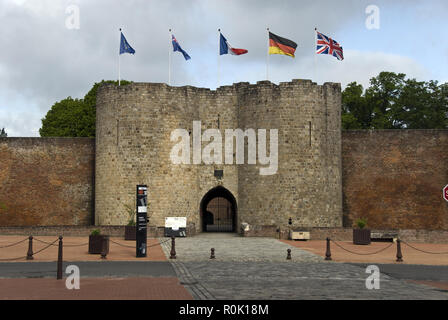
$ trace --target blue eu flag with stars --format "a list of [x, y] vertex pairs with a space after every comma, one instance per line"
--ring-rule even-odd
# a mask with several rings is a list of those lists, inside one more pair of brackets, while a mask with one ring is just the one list
[[129, 44], [123, 34], [122, 32], [121, 34], [120, 50], [120, 54], [127, 53], [134, 54], [135, 52], [135, 51]]

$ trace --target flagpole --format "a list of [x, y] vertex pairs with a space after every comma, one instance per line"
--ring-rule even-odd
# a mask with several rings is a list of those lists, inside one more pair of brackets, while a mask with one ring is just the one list
[[270, 45], [269, 38], [269, 28], [267, 28], [268, 36], [268, 42], [267, 51], [266, 68], [266, 80], [270, 81], [269, 80], [269, 43]]
[[171, 45], [172, 33], [170, 28], [169, 31], [169, 40], [170, 38], [169, 45], [169, 54], [168, 61], [169, 59], [168, 68], [168, 85], [171, 85]]
[[120, 54], [121, 48], [121, 33], [122, 29], [120, 28], [119, 27], [120, 35], [120, 45], [118, 57], [118, 86], [120, 86], [121, 78], [121, 72], [120, 68], [121, 68], [120, 64], [120, 60], [121, 52]]
[[218, 34], [219, 32], [218, 38], [219, 36], [218, 54], [218, 74], [217, 81], [218, 79], [217, 84], [217, 90], [220, 86], [220, 53], [221, 39], [220, 37], [221, 31], [222, 30], [218, 29]]
[[317, 75], [317, 56], [316, 52], [317, 44], [317, 27], [315, 27], [314, 38], [313, 52], [314, 58], [314, 77], [317, 84], [318, 84]]

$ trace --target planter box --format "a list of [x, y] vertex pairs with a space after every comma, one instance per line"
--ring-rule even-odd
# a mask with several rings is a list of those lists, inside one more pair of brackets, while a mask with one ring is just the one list
[[89, 248], [88, 253], [91, 254], [100, 254], [102, 253], [103, 239], [106, 239], [106, 254], [110, 253], [109, 252], [109, 236], [105, 235], [90, 235], [89, 238]]
[[125, 240], [136, 240], [136, 226], [125, 226]]
[[370, 245], [371, 243], [371, 230], [369, 229], [353, 229], [353, 243], [356, 245]]

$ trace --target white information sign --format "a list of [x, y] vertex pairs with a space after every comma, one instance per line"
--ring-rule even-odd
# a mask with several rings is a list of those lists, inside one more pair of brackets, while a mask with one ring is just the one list
[[169, 217], [165, 218], [165, 228], [172, 228], [172, 230], [179, 230], [179, 228], [186, 228], [187, 218], [185, 217]]

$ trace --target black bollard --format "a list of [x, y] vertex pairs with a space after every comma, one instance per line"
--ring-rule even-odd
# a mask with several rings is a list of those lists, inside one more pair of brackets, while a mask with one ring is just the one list
[[57, 269], [57, 280], [63, 279], [62, 278], [62, 268], [63, 250], [63, 240], [62, 242], [63, 237], [61, 236], [59, 236], [58, 254]]
[[397, 251], [396, 258], [397, 256], [396, 262], [403, 262], [403, 261], [402, 257], [403, 258], [401, 250], [401, 240], [397, 239]]
[[102, 246], [101, 255], [101, 259], [107, 259], [108, 249], [108, 237], [106, 236], [104, 236], [102, 240]]
[[326, 249], [325, 259], [326, 261], [330, 261], [332, 260], [331, 255], [330, 242], [330, 238], [325, 239], [327, 240], [327, 244]]
[[33, 237], [31, 236], [29, 236], [29, 243], [27, 255], [26, 260], [32, 260], [34, 259], [33, 254]]
[[172, 239], [171, 250], [170, 255], [170, 259], [176, 259], [175, 243], [175, 237], [170, 238]]
[[285, 259], [290, 260], [291, 260], [291, 249], [287, 249], [287, 258]]
[[211, 252], [210, 259], [215, 259], [215, 249], [213, 248], [211, 248]]

